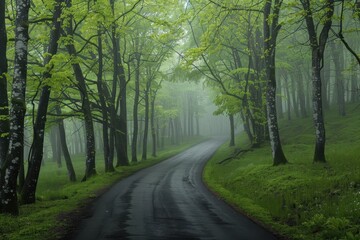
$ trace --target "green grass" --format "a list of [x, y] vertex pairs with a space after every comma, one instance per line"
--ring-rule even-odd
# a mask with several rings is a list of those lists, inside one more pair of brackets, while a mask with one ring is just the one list
[[[216, 192], [226, 200], [250, 216], [256, 218], [263, 224], [284, 236], [294, 239], [360, 239], [360, 110], [353, 105], [349, 105], [347, 117], [338, 117], [335, 111], [326, 113], [326, 129], [327, 139], [326, 150], [327, 164], [314, 164], [312, 160], [315, 140], [313, 125], [310, 118], [280, 122], [280, 130], [284, 152], [291, 164], [273, 167], [270, 146], [266, 144], [260, 148], [245, 153], [234, 159], [218, 164], [222, 160], [233, 153], [235, 147], [229, 147], [225, 143], [205, 167], [204, 179], [212, 190]], [[242, 133], [237, 139], [238, 147], [245, 149], [250, 146]]]
[[78, 182], [74, 183], [69, 182], [67, 174], [66, 167], [58, 168], [55, 162], [47, 162], [42, 167], [39, 179], [37, 192], [36, 196], [37, 200], [36, 204], [26, 205], [20, 206], [20, 215], [16, 217], [4, 215], [0, 215], [0, 240], [29, 240], [58, 239], [62, 237], [66, 234], [66, 230], [71, 228], [71, 224], [65, 216], [70, 213], [75, 213], [90, 201], [98, 196], [102, 191], [110, 186], [117, 181], [136, 172], [141, 169], [148, 167], [166, 159], [204, 140], [204, 138], [194, 138], [179, 146], [171, 146], [164, 150], [159, 152], [156, 158], [151, 157], [147, 160], [130, 166], [116, 168], [116, 172], [110, 173], [104, 173], [104, 166], [101, 155], [97, 155], [97, 175], [89, 179], [85, 182], [80, 182], [85, 170], [85, 162], [84, 157], [78, 156], [73, 159], [73, 163], [77, 174]]

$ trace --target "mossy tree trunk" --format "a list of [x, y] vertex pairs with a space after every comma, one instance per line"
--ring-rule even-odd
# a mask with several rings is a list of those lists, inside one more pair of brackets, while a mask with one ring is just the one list
[[9, 145], [6, 159], [1, 168], [1, 177], [2, 175], [0, 194], [0, 209], [2, 213], [7, 213], [15, 215], [19, 214], [17, 194], [17, 179], [20, 167], [20, 164], [23, 158], [24, 140], [24, 119], [26, 110], [25, 95], [26, 89], [27, 67], [28, 45], [29, 36], [28, 33], [29, 25], [28, 20], [30, 4], [30, 0], [17, 0], [16, 3], [15, 36], [15, 51], [14, 74], [12, 88], [11, 103], [11, 107], [9, 115], [10, 126], [9, 131]]

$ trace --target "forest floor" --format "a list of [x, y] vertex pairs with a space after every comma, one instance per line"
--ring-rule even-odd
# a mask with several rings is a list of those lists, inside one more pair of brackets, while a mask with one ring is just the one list
[[[291, 239], [360, 239], [360, 113], [360, 105], [348, 105], [346, 117], [338, 117], [336, 110], [325, 113], [326, 132], [327, 136], [326, 151], [327, 163], [321, 164], [312, 162], [315, 137], [311, 118], [287, 120], [280, 120], [280, 131], [284, 152], [290, 164], [273, 167], [272, 162], [272, 156], [269, 144], [265, 144], [259, 148], [251, 149], [245, 134], [241, 133], [237, 138], [237, 147], [229, 147], [227, 143], [222, 146], [208, 163], [203, 176], [209, 187], [226, 201], [252, 218], [259, 220], [263, 225]], [[236, 157], [224, 160], [236, 152], [240, 149], [247, 150]]]
[[115, 172], [111, 173], [104, 173], [104, 166], [101, 153], [97, 154], [97, 175], [84, 182], [79, 181], [85, 171], [85, 167], [84, 156], [73, 156], [73, 164], [77, 175], [78, 181], [74, 183], [69, 182], [66, 167], [58, 168], [56, 162], [45, 162], [41, 170], [37, 191], [37, 202], [34, 204], [20, 206], [20, 215], [17, 217], [0, 215], [0, 240], [27, 240], [64, 239], [73, 229], [72, 225], [82, 219], [87, 212], [86, 210], [87, 206], [111, 186], [120, 180], [144, 168], [151, 166], [171, 157], [200, 142], [206, 139], [202, 137], [194, 137], [177, 146], [169, 146], [165, 149], [159, 152], [157, 158], [151, 157], [145, 161], [123, 167], [117, 167]]

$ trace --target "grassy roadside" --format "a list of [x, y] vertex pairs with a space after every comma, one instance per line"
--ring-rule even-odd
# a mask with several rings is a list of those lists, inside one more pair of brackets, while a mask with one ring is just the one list
[[[283, 147], [290, 164], [277, 167], [272, 167], [270, 146], [266, 145], [241, 154], [237, 157], [219, 164], [224, 159], [234, 153], [235, 147], [228, 147], [227, 143], [221, 147], [207, 165], [204, 172], [204, 179], [212, 190], [233, 205], [277, 232], [292, 239], [360, 239], [360, 119], [359, 109], [356, 105], [348, 106], [348, 115], [340, 118], [335, 111], [326, 113], [326, 123], [327, 135], [326, 156], [329, 163], [323, 164], [312, 164], [314, 141], [313, 124], [310, 118], [287, 121], [282, 122], [280, 127]], [[249, 146], [245, 136], [242, 134], [237, 138], [238, 148], [247, 149]]]
[[[204, 138], [194, 138], [181, 145], [177, 146], [169, 147], [165, 150], [159, 152], [158, 157], [149, 159], [130, 166], [116, 168], [116, 172], [104, 174], [103, 165], [100, 155], [97, 158], [98, 169], [97, 167], [98, 175], [85, 182], [70, 183], [67, 177], [66, 168], [57, 168], [56, 163], [50, 162], [45, 164], [42, 168], [37, 191], [37, 204], [25, 205], [20, 207], [20, 216], [16, 217], [0, 215], [0, 240], [28, 240], [59, 239], [65, 236], [66, 232], [60, 231], [70, 229], [72, 223], [66, 216], [70, 214], [77, 214], [77, 210], [83, 208], [91, 199], [95, 199], [102, 191], [121, 179], [132, 174], [141, 169], [151, 166], [164, 160], [204, 140]], [[81, 179], [84, 168], [84, 163], [83, 158], [72, 159], [79, 179]]]

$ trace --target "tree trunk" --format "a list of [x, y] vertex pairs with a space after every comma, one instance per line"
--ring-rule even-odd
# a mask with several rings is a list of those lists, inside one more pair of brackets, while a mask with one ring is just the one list
[[230, 126], [230, 141], [229, 146], [235, 146], [235, 129], [234, 120], [234, 116], [233, 114], [229, 114]]
[[[350, 100], [352, 103], [357, 102], [359, 98], [358, 96], [359, 92], [358, 85], [358, 73], [357, 68], [358, 67], [354, 67], [351, 72], [351, 93]], [[353, 60], [353, 65], [355, 66], [355, 60]]]
[[[115, 139], [117, 154], [117, 162], [116, 166], [124, 166], [129, 165], [127, 149], [127, 139], [128, 135], [127, 126], [127, 117], [126, 88], [126, 80], [124, 68], [121, 57], [120, 46], [120, 42], [118, 34], [116, 31], [117, 27], [116, 23], [114, 22], [111, 27], [111, 33], [113, 49], [113, 76], [114, 86], [117, 81], [119, 81], [120, 88], [119, 97], [120, 112], [118, 120], [119, 122], [114, 125], [117, 126], [115, 135]], [[110, 0], [111, 10], [114, 17], [115, 15], [115, 0]], [[113, 88], [113, 96], [115, 96], [115, 88]]]
[[297, 83], [295, 78], [291, 78], [291, 88], [292, 92], [291, 97], [292, 95], [293, 109], [296, 117], [298, 118], [300, 117], [299, 110], [297, 94], [296, 95], [297, 91], [296, 86]]
[[137, 162], [137, 151], [138, 131], [138, 124], [139, 126], [138, 117], [138, 107], [139, 103], [140, 87], [140, 53], [136, 53], [135, 62], [136, 63], [135, 68], [135, 87], [133, 113], [133, 135], [131, 147], [132, 153], [132, 162]]
[[246, 117], [246, 115], [242, 112], [244, 111], [240, 111], [240, 115], [243, 121], [243, 126], [244, 130], [248, 137], [251, 144], [253, 144], [254, 138], [251, 132], [250, 127], [250, 122], [248, 117]]
[[[61, 146], [65, 161], [68, 173], [69, 179], [71, 182], [75, 182], [76, 180], [76, 176], [75, 172], [67, 145], [66, 138], [64, 123], [63, 119], [60, 119], [58, 122], [58, 127], [60, 140]], [[56, 105], [55, 108], [57, 115], [61, 116], [60, 115], [62, 114], [61, 109], [59, 105]]]
[[317, 37], [317, 33], [313, 19], [310, 4], [310, 0], [301, 0], [303, 7], [307, 14], [305, 17], [308, 33], [311, 48], [312, 52], [312, 74], [313, 96], [312, 100], [313, 102], [313, 119], [315, 127], [316, 140], [314, 156], [314, 162], [326, 162], [325, 153], [325, 127], [324, 122], [322, 105], [321, 82], [321, 65], [324, 55], [326, 44], [328, 37], [328, 33], [331, 27], [332, 23], [332, 18], [334, 10], [334, 2], [331, 0], [327, 0], [325, 6], [327, 10], [325, 14], [325, 21], [318, 40]]
[[58, 127], [54, 125], [54, 126], [51, 127], [49, 136], [50, 140], [51, 147], [52, 151], [52, 158], [57, 164], [59, 169], [61, 166], [61, 148], [57, 147], [59, 146], [58, 141]]
[[109, 125], [108, 106], [107, 106], [105, 97], [104, 88], [106, 88], [105, 84], [104, 84], [102, 76], [103, 76], [103, 63], [102, 40], [102, 28], [100, 24], [98, 24], [98, 62], [97, 83], [97, 87], [99, 94], [99, 98], [102, 111], [101, 110], [102, 116], [102, 123], [103, 145], [104, 160], [105, 168], [105, 172], [112, 172], [115, 170], [113, 166], [113, 163], [110, 157], [110, 153], [109, 134], [108, 135]]
[[332, 41], [330, 45], [331, 45], [332, 58], [334, 63], [335, 69], [335, 78], [336, 94], [338, 107], [338, 112], [340, 116], [346, 116], [345, 107], [344, 85], [343, 81], [344, 77], [342, 73], [344, 69], [344, 57], [343, 50], [341, 44], [340, 46], [336, 44]]
[[155, 123], [155, 105], [156, 93], [154, 93], [151, 99], [151, 115], [150, 122], [151, 126], [152, 144], [152, 156], [155, 157], [157, 156], [156, 152], [157, 144], [156, 134]]
[[275, 0], [273, 14], [272, 22], [269, 22], [269, 17], [271, 13], [272, 0], [267, 0], [265, 4], [264, 11], [264, 44], [265, 60], [265, 64], [267, 87], [266, 96], [267, 104], [267, 119], [273, 158], [273, 165], [278, 165], [287, 163], [287, 160], [284, 154], [282, 149], [278, 127], [276, 107], [276, 87], [275, 64], [275, 57], [276, 41], [277, 35], [280, 29], [278, 23], [278, 21], [281, 4], [278, 0]]
[[[43, 161], [43, 152], [45, 127], [51, 88], [49, 85], [44, 85], [42, 89], [39, 101], [36, 119], [33, 129], [33, 140], [31, 148], [31, 152], [29, 158], [28, 172], [27, 173], [24, 185], [21, 192], [21, 197], [20, 201], [24, 204], [29, 204], [35, 202], [35, 196], [37, 184], [40, 172], [41, 165]], [[52, 26], [47, 54], [44, 61], [44, 65], [50, 64], [51, 58], [57, 53], [58, 45], [58, 41], [60, 37], [60, 23], [59, 19], [61, 15], [62, 10], [62, 6], [63, 0], [58, 0], [56, 3], [53, 18]], [[52, 75], [51, 75], [50, 71], [46, 71], [43, 75], [44, 80], [50, 79]]]
[[[119, 126], [119, 146], [120, 154], [117, 160], [117, 166], [124, 166], [129, 165], [127, 149], [127, 139], [128, 135], [127, 126], [127, 114], [126, 93], [126, 81], [124, 69], [119, 56], [120, 63], [119, 61], [119, 66], [118, 70], [121, 72], [119, 72], [120, 86], [120, 105]], [[120, 48], [119, 51], [120, 53]]]
[[[93, 123], [92, 114], [84, 76], [81, 68], [80, 64], [75, 61], [72, 65], [76, 81], [77, 81], [77, 86], [80, 92], [82, 103], [82, 109], [84, 117], [85, 124], [86, 146], [86, 167], [85, 174], [82, 181], [86, 181], [86, 179], [96, 174], [95, 165], [95, 139]], [[68, 53], [74, 58], [77, 59], [77, 52], [74, 45], [73, 41], [73, 37], [72, 16], [70, 16], [68, 21], [69, 21], [68, 25], [66, 29], [66, 35], [72, 40], [66, 45]], [[71, 0], [67, 0], [67, 7], [70, 8], [71, 6]]]
[[27, 69], [28, 39], [29, 41], [28, 28], [28, 16], [30, 5], [30, 1], [24, 0], [25, 1], [18, 0], [16, 3], [15, 36], [15, 52], [14, 73], [12, 89], [10, 116], [9, 143], [8, 152], [4, 163], [1, 170], [0, 195], [0, 208], [1, 212], [15, 215], [19, 214], [17, 196], [17, 179], [21, 162], [23, 158], [24, 138], [24, 120], [26, 108], [25, 96]]
[[287, 105], [287, 118], [290, 122], [291, 118], [291, 102], [290, 100], [291, 98], [289, 89], [288, 78], [289, 75], [287, 73], [284, 77], [285, 89], [286, 93]]
[[324, 64], [321, 72], [322, 86], [322, 98], [323, 108], [327, 110], [329, 109], [329, 103], [330, 91], [328, 95], [328, 89], [330, 90], [330, 78], [331, 74], [330, 61], [330, 56], [326, 56], [328, 55], [327, 52], [329, 51], [325, 51], [324, 54]]
[[297, 84], [299, 100], [300, 109], [301, 117], [303, 118], [307, 117], [306, 105], [305, 100], [305, 94], [303, 80], [304, 82], [303, 74], [301, 73], [299, 73], [299, 76], [297, 80]]
[[[3, 1], [0, 5], [0, 170], [2, 165], [5, 161], [9, 143], [9, 109], [7, 87], [7, 80], [6, 76], [8, 69], [8, 65], [6, 53], [7, 49], [7, 34], [5, 20], [5, 4]], [[0, 180], [1, 178], [1, 170], [0, 172]]]
[[276, 116], [280, 119], [283, 119], [284, 117], [283, 105], [282, 100], [283, 100], [282, 91], [282, 85], [280, 80], [278, 80], [278, 87], [275, 89], [277, 90], [276, 97], [276, 107], [278, 116]]
[[143, 141], [142, 156], [142, 160], [146, 160], [147, 158], [147, 145], [148, 137], [149, 119], [149, 92], [151, 87], [151, 83], [149, 79], [146, 84], [146, 88], [144, 94], [145, 107], [144, 126]]

